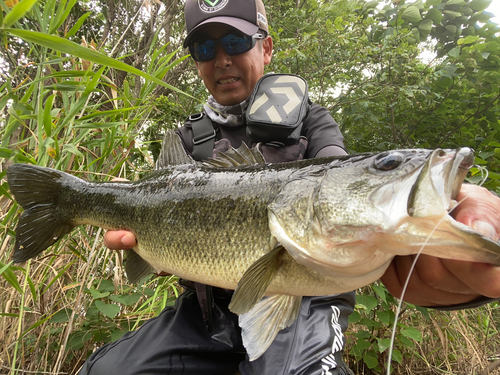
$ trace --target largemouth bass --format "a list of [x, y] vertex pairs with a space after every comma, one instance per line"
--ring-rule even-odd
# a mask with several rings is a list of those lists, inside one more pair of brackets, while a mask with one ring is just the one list
[[290, 325], [297, 316], [302, 296], [327, 295], [350, 291], [369, 284], [381, 277], [394, 256], [423, 253], [439, 257], [500, 265], [500, 245], [458, 222], [449, 215], [464, 179], [473, 162], [473, 153], [468, 147], [455, 150], [397, 150], [380, 153], [315, 159], [279, 164], [240, 165], [248, 156], [248, 152], [236, 151], [208, 165], [199, 165], [186, 155], [177, 136], [173, 132], [166, 139], [172, 146], [172, 152], [165, 156], [172, 165], [136, 182], [88, 182], [58, 170], [23, 164], [12, 165], [7, 172], [9, 186], [17, 201], [24, 209], [18, 224], [13, 260], [18, 263], [32, 258], [54, 243], [78, 225], [89, 224], [108, 229], [126, 229], [136, 234], [137, 245], [127, 253], [126, 274], [133, 282], [153, 271], [164, 271], [192, 281], [235, 290], [230, 308], [239, 315], [244, 344], [251, 360], [258, 358], [269, 346], [279, 330]]

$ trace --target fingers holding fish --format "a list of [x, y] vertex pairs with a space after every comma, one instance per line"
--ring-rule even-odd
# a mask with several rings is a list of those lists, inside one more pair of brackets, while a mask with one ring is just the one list
[[136, 239], [133, 233], [127, 231], [121, 230], [109, 230], [104, 236], [104, 245], [112, 250], [126, 250], [134, 247], [137, 243]]
[[446, 260], [440, 260], [447, 269], [457, 278], [463, 282], [478, 295], [490, 298], [500, 298], [500, 267], [485, 263], [464, 262], [452, 260]]
[[[398, 256], [394, 258], [389, 267], [381, 278], [382, 281], [391, 294], [409, 303], [424, 306], [448, 306], [471, 302], [482, 295], [476, 291], [459, 278], [448, 269], [442, 261], [442, 259], [421, 254], [413, 270], [412, 266], [415, 256]], [[411, 273], [407, 288], [403, 296], [403, 287], [411, 271]]]
[[489, 238], [498, 241], [500, 236], [500, 198], [495, 195], [485, 188], [475, 185], [467, 184], [463, 184], [460, 192], [457, 197], [457, 201], [461, 203], [453, 210], [452, 215], [456, 220], [465, 224]]

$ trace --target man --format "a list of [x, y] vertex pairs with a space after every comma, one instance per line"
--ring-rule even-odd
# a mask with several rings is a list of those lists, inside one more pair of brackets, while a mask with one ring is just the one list
[[[231, 292], [216, 288], [208, 289], [183, 280], [187, 290], [179, 298], [175, 308], [166, 308], [159, 317], [146, 322], [139, 330], [126, 334], [122, 339], [101, 348], [88, 359], [80, 374], [266, 374], [350, 374], [342, 359], [342, 352], [345, 342], [343, 333], [347, 327], [347, 318], [354, 306], [354, 294], [348, 293], [336, 296], [304, 298], [298, 319], [289, 328], [282, 330], [262, 357], [250, 363], [244, 352], [236, 316], [227, 310]], [[189, 47], [199, 73], [211, 96], [204, 110], [217, 133], [212, 147], [224, 150], [228, 143], [237, 148], [242, 141], [250, 143], [241, 114], [257, 82], [264, 75], [264, 67], [271, 62], [273, 47], [272, 40], [267, 34], [267, 21], [262, 0], [222, 0], [216, 3], [200, 0], [187, 0], [185, 14], [188, 34], [184, 46]], [[500, 269], [490, 265], [451, 261], [421, 256], [412, 275], [410, 285], [404, 297], [406, 301], [425, 306], [443, 306], [466, 307], [484, 303], [490, 298], [500, 298]], [[277, 153], [269, 146], [262, 149], [266, 160], [294, 155], [294, 159], [346, 154], [338, 126], [325, 109], [313, 104], [304, 122], [301, 139], [298, 145], [287, 146]], [[457, 219], [498, 240], [500, 228], [500, 200], [485, 189], [465, 185], [460, 196], [468, 198], [456, 210]], [[382, 279], [391, 293], [399, 296], [413, 259], [409, 257], [396, 257]], [[128, 249], [136, 244], [133, 234], [123, 231], [109, 231], [105, 237], [105, 244], [112, 249]], [[188, 121], [179, 131], [187, 152], [192, 153], [199, 147], [193, 145], [195, 121]]]

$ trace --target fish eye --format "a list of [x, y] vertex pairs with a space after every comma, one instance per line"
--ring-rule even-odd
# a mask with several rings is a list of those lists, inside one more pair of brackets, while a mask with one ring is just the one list
[[387, 171], [392, 170], [400, 166], [404, 159], [400, 153], [396, 152], [392, 152], [388, 153], [384, 153], [380, 155], [375, 159], [374, 163], [374, 167], [379, 170], [383, 171]]

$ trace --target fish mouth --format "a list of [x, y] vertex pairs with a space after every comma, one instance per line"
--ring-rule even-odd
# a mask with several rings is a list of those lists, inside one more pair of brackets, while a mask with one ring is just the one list
[[454, 219], [450, 214], [455, 207], [459, 204], [456, 200], [464, 180], [474, 161], [473, 151], [469, 148], [462, 148], [455, 151], [436, 150], [431, 155], [421, 170], [408, 199], [408, 212], [409, 218], [403, 226], [402, 234], [413, 236], [413, 244], [423, 244], [419, 251], [425, 254], [441, 258], [475, 262], [489, 263], [500, 266], [500, 243], [483, 235], [470, 227]]
[[473, 165], [474, 161], [474, 154], [472, 149], [465, 147], [453, 151], [438, 149], [432, 152], [428, 159], [422, 168], [409, 194], [407, 205], [407, 211], [409, 216], [414, 218], [438, 215], [451, 212], [455, 208], [457, 204], [456, 198], [461, 189], [462, 184], [468, 172]]

